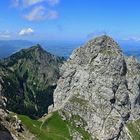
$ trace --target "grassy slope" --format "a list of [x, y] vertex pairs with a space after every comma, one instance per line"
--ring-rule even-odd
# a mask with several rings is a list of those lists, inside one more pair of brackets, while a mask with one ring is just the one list
[[131, 138], [134, 140], [140, 140], [140, 119], [134, 122], [131, 122], [127, 124], [127, 127], [130, 133]]
[[[83, 140], [90, 140], [92, 139], [90, 134], [87, 133], [83, 128], [79, 127], [75, 127], [72, 120], [69, 122], [63, 121], [59, 115], [58, 112], [54, 112], [51, 117], [50, 117], [43, 122], [45, 123], [41, 123], [44, 121], [34, 120], [33, 120], [28, 117], [23, 115], [19, 115], [19, 117], [24, 125], [28, 128], [27, 129], [37, 137], [37, 140], [72, 140], [72, 138], [70, 136], [70, 132], [72, 131], [76, 131], [80, 133], [83, 137]], [[136, 120], [138, 121], [128, 123], [127, 126], [128, 129], [132, 140], [140, 140], [140, 120]], [[80, 118], [73, 118], [74, 120]]]
[[90, 134], [84, 130], [84, 128], [79, 127], [75, 127], [72, 120], [70, 122], [64, 121], [61, 118], [58, 113], [59, 112], [54, 112], [53, 114], [44, 121], [40, 119], [41, 120], [33, 120], [28, 117], [23, 115], [19, 115], [19, 117], [24, 125], [25, 125], [27, 129], [37, 137], [37, 140], [72, 140], [72, 137], [70, 135], [71, 132], [76, 132], [80, 133], [83, 137], [83, 140], [90, 140], [92, 139]]
[[[72, 115], [72, 117], [70, 121], [68, 123], [71, 130], [76, 131], [82, 135], [83, 139], [84, 140], [92, 140], [92, 138], [90, 134], [86, 131], [85, 131], [84, 127], [86, 126], [86, 122], [78, 115]], [[76, 127], [75, 125], [75, 121], [81, 122], [82, 121], [83, 126], [80, 127]]]
[[28, 117], [23, 115], [19, 115], [19, 117], [24, 125], [26, 126], [28, 130], [36, 136], [38, 140], [69, 140], [71, 139], [70, 136], [67, 124], [64, 122], [58, 114], [56, 111], [55, 113], [53, 113], [52, 117], [46, 120], [43, 124], [43, 126], [41, 121], [33, 120]]

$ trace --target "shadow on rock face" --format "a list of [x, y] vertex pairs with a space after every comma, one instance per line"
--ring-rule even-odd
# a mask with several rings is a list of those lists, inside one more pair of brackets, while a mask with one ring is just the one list
[[12, 136], [11, 135], [11, 134], [7, 128], [5, 128], [1, 123], [0, 126], [0, 140], [14, 140]]

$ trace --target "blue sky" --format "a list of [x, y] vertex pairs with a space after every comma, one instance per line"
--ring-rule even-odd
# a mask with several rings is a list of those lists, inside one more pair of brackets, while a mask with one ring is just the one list
[[107, 34], [119, 39], [130, 40], [140, 41], [140, 0], [3, 0], [0, 4], [0, 39], [17, 39], [40, 40], [85, 40], [94, 36], [106, 33]]

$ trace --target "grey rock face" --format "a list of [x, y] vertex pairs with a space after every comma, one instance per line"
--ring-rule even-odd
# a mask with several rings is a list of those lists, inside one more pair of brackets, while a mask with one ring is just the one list
[[131, 102], [131, 106], [132, 110], [131, 108], [132, 119], [136, 119], [140, 117], [140, 65], [136, 59], [137, 58], [131, 57], [127, 58], [126, 57], [126, 61], [128, 70], [126, 76], [128, 84], [128, 88], [131, 93], [130, 96]]
[[128, 130], [125, 128], [126, 124], [130, 119], [134, 119], [139, 118], [139, 114], [140, 112], [139, 108], [140, 102], [140, 66], [138, 62], [133, 58], [126, 58], [123, 54], [117, 43], [111, 38], [107, 36], [102, 36], [94, 39], [88, 42], [88, 43], [74, 51], [70, 58], [61, 68], [61, 76], [58, 82], [57, 88], [54, 93], [54, 106], [53, 110], [50, 106], [50, 111], [59, 110], [63, 113], [63, 117], [69, 121], [73, 116], [77, 115], [81, 118], [86, 122], [84, 125], [79, 121], [80, 124], [77, 123], [79, 127], [83, 127], [91, 134], [93, 138], [97, 138], [101, 140], [107, 140], [111, 139], [118, 140], [128, 140], [129, 138]]

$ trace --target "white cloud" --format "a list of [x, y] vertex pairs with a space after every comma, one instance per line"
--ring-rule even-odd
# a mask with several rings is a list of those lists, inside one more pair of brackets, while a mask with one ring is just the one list
[[0, 34], [0, 37], [3, 38], [10, 38], [11, 36], [11, 32], [8, 31], [8, 30], [4, 30], [6, 31], [2, 31]]
[[58, 19], [58, 15], [57, 11], [51, 10], [46, 10], [46, 8], [42, 6], [38, 6], [34, 7], [34, 8], [31, 12], [26, 15], [24, 15], [24, 18], [28, 20], [29, 21], [38, 21], [47, 19], [52, 20], [56, 19], [57, 17]]
[[31, 28], [25, 28], [23, 29], [19, 32], [20, 37], [21, 36], [25, 36], [32, 35], [34, 32], [35, 31]]
[[125, 38], [122, 40], [127, 41], [136, 41], [136, 42], [140, 41], [140, 37], [136, 36], [132, 36], [132, 37]]
[[25, 7], [23, 8], [28, 7], [34, 5], [40, 4], [44, 2], [45, 3], [46, 3], [50, 6], [54, 6], [58, 4], [59, 4], [60, 0], [11, 0], [11, 3], [12, 7]]
[[29, 6], [42, 3], [42, 2], [46, 2], [47, 3], [51, 6], [57, 5], [59, 2], [59, 0], [24, 0], [24, 3], [22, 3], [26, 6]]
[[46, 0], [24, 0], [23, 3], [23, 4], [25, 7], [30, 6], [37, 4], [38, 4], [45, 1]]
[[[22, 12], [24, 12], [25, 11], [26, 13], [25, 8], [27, 8], [31, 11], [28, 11], [30, 12], [23, 15], [23, 16], [26, 20], [31, 21], [38, 21], [48, 19], [48, 20], [52, 20], [57, 19], [59, 14], [57, 14], [59, 13], [51, 8], [53, 7], [58, 4], [59, 4], [60, 0], [12, 0], [12, 3], [13, 7], [22, 8]], [[45, 8], [43, 5], [43, 3], [46, 3], [47, 4]], [[28, 8], [32, 5], [31, 10]]]
[[24, 18], [30, 21], [37, 21], [42, 20], [46, 18], [46, 11], [45, 7], [41, 6], [38, 6], [34, 8], [31, 12], [24, 16]]

